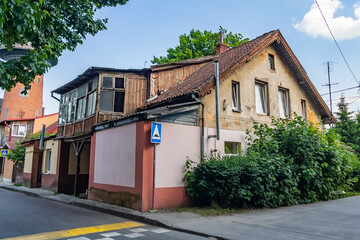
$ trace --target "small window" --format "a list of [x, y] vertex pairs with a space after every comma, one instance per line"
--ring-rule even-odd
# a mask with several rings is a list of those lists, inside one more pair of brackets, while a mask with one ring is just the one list
[[124, 92], [115, 92], [115, 99], [114, 112], [124, 112], [124, 96], [125, 96]]
[[269, 57], [269, 69], [274, 70], [275, 70], [275, 64], [274, 55], [270, 54], [269, 53], [268, 59]]
[[45, 173], [49, 174], [50, 173], [51, 163], [51, 158], [52, 152], [51, 150], [47, 150], [46, 159], [45, 167], [44, 172]]
[[236, 111], [240, 111], [241, 110], [240, 105], [240, 87], [239, 82], [233, 81], [232, 82], [232, 109]]
[[102, 86], [104, 88], [113, 88], [113, 78], [111, 77], [103, 77]]
[[19, 96], [22, 97], [28, 97], [29, 95], [29, 91], [24, 92], [24, 90], [26, 89], [22, 88], [19, 90]]
[[115, 78], [115, 88], [124, 88], [124, 78]]
[[14, 136], [25, 137], [26, 135], [26, 126], [24, 125], [14, 124], [12, 130], [12, 136]]
[[255, 98], [256, 104], [256, 113], [266, 115], [268, 115], [268, 108], [267, 89], [267, 84], [262, 82], [256, 82], [255, 85], [255, 94], [256, 100]]
[[8, 115], [8, 108], [6, 106], [4, 116], [5, 120], [6, 119]]
[[38, 117], [38, 110], [36, 110], [35, 113], [35, 117]]
[[279, 99], [279, 108], [280, 118], [288, 118], [289, 116], [289, 91], [285, 89], [279, 89], [278, 93]]
[[38, 76], [38, 84], [40, 84], [41, 80], [40, 76], [39, 78]]
[[242, 149], [241, 148], [241, 143], [237, 142], [226, 142], [224, 143], [225, 147], [225, 154], [236, 154], [240, 153]]
[[307, 115], [306, 102], [305, 100], [301, 100], [302, 115], [303, 120], [306, 120], [307, 119]]

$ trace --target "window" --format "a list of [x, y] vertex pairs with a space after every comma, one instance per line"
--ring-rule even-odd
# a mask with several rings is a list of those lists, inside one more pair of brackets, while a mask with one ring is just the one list
[[35, 117], [38, 117], [38, 110], [36, 110], [35, 113]]
[[99, 110], [106, 111], [120, 112], [124, 112], [125, 92], [125, 79], [120, 77], [116, 77], [104, 76], [102, 80], [102, 86], [100, 94]]
[[8, 108], [6, 106], [5, 110], [4, 117], [6, 120], [8, 113]]
[[285, 89], [279, 89], [278, 93], [279, 99], [279, 108], [280, 118], [288, 118], [289, 116], [289, 91]]
[[22, 92], [26, 89], [22, 88], [20, 89], [19, 90], [19, 96], [22, 97], [28, 97], [29, 95], [29, 91], [26, 91], [26, 93]]
[[95, 78], [68, 93], [63, 94], [60, 99], [59, 120], [59, 125], [63, 124], [67, 122], [72, 122], [79, 119], [85, 118], [85, 116], [89, 116], [94, 114], [95, 110], [96, 100], [96, 95], [98, 83], [98, 77]]
[[24, 125], [14, 124], [12, 128], [12, 136], [14, 136], [25, 137], [26, 135], [26, 125]]
[[256, 82], [255, 85], [256, 109], [256, 113], [266, 115], [268, 115], [268, 108], [267, 89], [267, 84], [262, 82]]
[[38, 76], [38, 84], [40, 84], [41, 80], [40, 76], [39, 78]]
[[307, 115], [306, 102], [305, 100], [301, 100], [302, 115], [303, 120], [306, 120], [307, 119]]
[[269, 69], [271, 70], [275, 70], [275, 64], [274, 55], [270, 54], [268, 55], [269, 63]]
[[241, 143], [237, 142], [224, 142], [225, 148], [225, 154], [237, 154], [242, 151], [241, 147]]
[[46, 155], [46, 159], [44, 173], [48, 174], [50, 173], [51, 165], [51, 156], [52, 152], [51, 150], [47, 150]]
[[236, 111], [240, 111], [241, 110], [240, 103], [240, 87], [239, 82], [233, 81], [232, 82], [232, 109]]

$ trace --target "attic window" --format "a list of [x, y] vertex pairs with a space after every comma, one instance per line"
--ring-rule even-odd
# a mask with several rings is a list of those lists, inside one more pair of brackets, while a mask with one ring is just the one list
[[270, 54], [269, 53], [268, 59], [269, 57], [269, 69], [271, 70], [275, 70], [275, 64], [274, 55]]

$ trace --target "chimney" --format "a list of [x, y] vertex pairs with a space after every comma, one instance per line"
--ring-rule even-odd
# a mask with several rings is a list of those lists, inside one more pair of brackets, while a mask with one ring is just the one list
[[220, 32], [220, 38], [219, 42], [216, 46], [216, 54], [222, 53], [225, 52], [231, 48], [226, 44], [223, 43], [224, 37], [224, 33], [222, 32]]

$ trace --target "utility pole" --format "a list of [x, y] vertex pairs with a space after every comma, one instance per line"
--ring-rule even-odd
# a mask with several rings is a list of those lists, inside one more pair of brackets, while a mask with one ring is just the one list
[[328, 83], [322, 86], [328, 86], [329, 90], [330, 106], [331, 114], [333, 113], [332, 106], [332, 96], [331, 87], [332, 85], [336, 85], [339, 83], [333, 83], [333, 84], [331, 83], [330, 74], [330, 62], [327, 62], [327, 66], [328, 78]]

